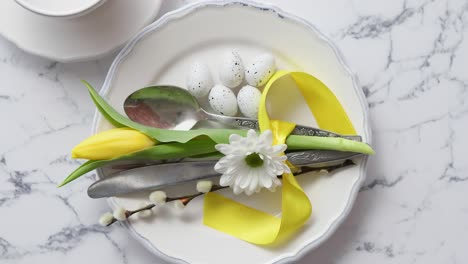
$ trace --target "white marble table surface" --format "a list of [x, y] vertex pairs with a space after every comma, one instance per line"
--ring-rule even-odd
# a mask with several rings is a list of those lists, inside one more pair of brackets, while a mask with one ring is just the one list
[[[464, 0], [346, 0], [310, 1], [273, 0], [274, 4], [308, 19], [335, 41], [360, 79], [370, 107], [375, 147], [378, 155], [371, 158], [367, 179], [347, 220], [330, 239], [316, 250], [308, 253], [300, 263], [468, 263], [468, 253], [468, 80], [468, 2]], [[96, 225], [97, 217], [108, 209], [105, 201], [90, 200], [84, 193], [92, 179], [83, 179], [67, 188], [57, 189], [56, 185], [78, 164], [68, 156], [73, 145], [89, 134], [94, 108], [79, 80], [84, 78], [99, 87], [115, 54], [102, 59], [85, 63], [63, 64], [29, 55], [0, 37], [0, 221], [0, 263], [113, 263], [162, 263], [130, 237], [122, 227], [102, 228]], [[162, 13], [186, 3], [178, 0], [165, 0]]]

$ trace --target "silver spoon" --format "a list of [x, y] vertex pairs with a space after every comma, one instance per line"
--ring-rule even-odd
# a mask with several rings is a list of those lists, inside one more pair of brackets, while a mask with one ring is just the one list
[[[257, 119], [252, 119], [240, 117], [229, 117], [210, 113], [200, 107], [198, 101], [189, 92], [182, 88], [174, 86], [165, 85], [163, 86], [153, 86], [140, 89], [129, 95], [124, 102], [124, 110], [130, 119], [141, 124], [153, 127], [177, 130], [188, 130], [194, 127], [199, 121], [208, 120], [216, 121], [226, 125], [258, 130], [259, 127]], [[362, 141], [361, 136], [344, 136], [328, 131], [305, 126], [297, 125], [292, 134], [301, 135], [331, 137], [341, 137], [357, 141]]]

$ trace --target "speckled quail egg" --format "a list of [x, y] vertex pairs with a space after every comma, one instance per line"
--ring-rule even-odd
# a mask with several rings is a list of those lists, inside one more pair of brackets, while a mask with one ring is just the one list
[[213, 87], [210, 92], [208, 99], [211, 106], [215, 112], [221, 115], [230, 116], [235, 116], [237, 113], [237, 102], [236, 97], [232, 91], [228, 88], [223, 85], [218, 84]]
[[219, 76], [221, 83], [230, 88], [238, 87], [242, 82], [244, 78], [244, 69], [241, 58], [238, 53], [234, 50], [224, 53], [223, 54], [219, 70]]
[[187, 89], [191, 94], [197, 98], [200, 98], [207, 95], [214, 84], [212, 76], [210, 71], [207, 65], [199, 61], [193, 63], [189, 69], [187, 80]]
[[242, 87], [237, 96], [237, 102], [240, 110], [243, 115], [249, 118], [257, 118], [259, 107], [261, 96], [261, 92], [256, 88], [252, 86], [249, 85], [245, 85], [247, 86]]
[[246, 66], [245, 71], [245, 76], [246, 80], [249, 85], [257, 87], [262, 86], [267, 83], [267, 82], [276, 71], [275, 59], [272, 55], [268, 53], [264, 53], [254, 58], [252, 63]]

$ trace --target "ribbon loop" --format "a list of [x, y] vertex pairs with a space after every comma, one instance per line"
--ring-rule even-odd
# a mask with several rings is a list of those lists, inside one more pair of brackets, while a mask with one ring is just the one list
[[[282, 216], [279, 218], [224, 197], [215, 193], [209, 193], [205, 196], [204, 205], [204, 224], [215, 229], [251, 243], [262, 245], [266, 245], [281, 241], [296, 231], [307, 222], [312, 213], [312, 206], [307, 196], [292, 174], [286, 172], [283, 176], [282, 193]], [[277, 120], [270, 120], [266, 107], [266, 100], [269, 91], [278, 79], [287, 75], [291, 76], [299, 89], [320, 128], [344, 134], [356, 134], [354, 128], [341, 104], [330, 89], [318, 79], [306, 73], [300, 72], [294, 72], [278, 71], [269, 81], [263, 91], [259, 108], [258, 116], [260, 131], [271, 130], [274, 138], [274, 144], [282, 144], [295, 127], [294, 123]]]

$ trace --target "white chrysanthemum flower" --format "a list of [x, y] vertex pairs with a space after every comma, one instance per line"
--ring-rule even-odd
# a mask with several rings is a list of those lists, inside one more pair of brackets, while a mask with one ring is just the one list
[[263, 187], [272, 190], [277, 186], [281, 185], [281, 181], [276, 176], [291, 172], [289, 168], [285, 163], [287, 157], [282, 154], [287, 148], [287, 144], [272, 145], [273, 141], [272, 131], [268, 130], [259, 135], [253, 130], [249, 130], [246, 137], [242, 137], [236, 134], [231, 135], [229, 139], [230, 144], [217, 144], [215, 148], [225, 156], [218, 161], [214, 168], [217, 172], [222, 173], [220, 180], [220, 186], [230, 186], [236, 195], [243, 192], [249, 195], [255, 192], [259, 192]]

